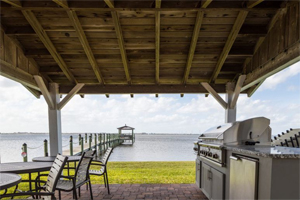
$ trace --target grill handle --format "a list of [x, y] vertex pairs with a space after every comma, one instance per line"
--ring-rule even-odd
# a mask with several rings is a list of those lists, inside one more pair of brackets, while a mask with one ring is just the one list
[[237, 161], [239, 160], [239, 158], [234, 156], [230, 156], [230, 159]]

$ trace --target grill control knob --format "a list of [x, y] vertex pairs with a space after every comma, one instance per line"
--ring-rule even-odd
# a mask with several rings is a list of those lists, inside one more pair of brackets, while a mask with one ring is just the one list
[[213, 158], [217, 159], [219, 157], [218, 154], [214, 154], [213, 157]]

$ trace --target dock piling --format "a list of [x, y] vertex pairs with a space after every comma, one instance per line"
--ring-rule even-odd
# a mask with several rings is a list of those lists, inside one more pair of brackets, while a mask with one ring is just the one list
[[70, 136], [70, 142], [69, 140], [70, 148], [70, 155], [73, 156], [73, 136]]
[[47, 157], [48, 157], [48, 142], [45, 138], [44, 143], [44, 156]]
[[22, 154], [21, 154], [23, 158], [23, 162], [27, 162], [28, 155], [27, 154], [27, 145], [25, 142], [22, 146]]

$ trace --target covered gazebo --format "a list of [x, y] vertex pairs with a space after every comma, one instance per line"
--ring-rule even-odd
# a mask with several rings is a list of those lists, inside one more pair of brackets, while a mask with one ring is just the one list
[[[62, 152], [61, 111], [74, 95], [78, 94], [82, 97], [91, 94], [101, 94], [107, 97], [111, 94], [129, 94], [132, 98], [136, 94], [167, 94], [171, 93], [181, 95], [193, 93], [213, 96], [225, 110], [225, 122], [234, 122], [236, 118], [236, 104], [240, 93], [246, 93], [250, 98], [265, 79], [300, 60], [300, 31], [299, 1], [276, 0], [272, 1], [256, 0], [227, 1], [199, 0], [184, 1], [176, 0], [169, 1], [159, 0], [142, 1], [120, 0], [89, 1], [69, 0], [1, 0], [0, 62], [0, 74], [20, 83], [38, 99], [42, 94], [48, 105], [49, 113], [50, 156]], [[226, 93], [226, 100], [218, 95], [222, 93]], [[61, 94], [68, 94], [61, 100]]]
[[[135, 141], [135, 137], [134, 130], [135, 128], [128, 126], [125, 124], [126, 125], [118, 128], [117, 127], [119, 135], [121, 140], [127, 140], [131, 141], [131, 143], [132, 145]], [[128, 130], [130, 131], [131, 129], [131, 134], [125, 134], [121, 132], [124, 130]]]

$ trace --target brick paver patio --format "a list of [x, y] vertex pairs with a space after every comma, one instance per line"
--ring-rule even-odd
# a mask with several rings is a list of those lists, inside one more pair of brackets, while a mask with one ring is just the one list
[[[203, 199], [207, 199], [200, 189], [194, 184], [110, 184], [110, 196], [107, 192], [107, 189], [102, 185], [92, 185], [93, 195], [95, 200], [102, 199], [106, 200], [110, 199], [119, 200], [117, 199], [135, 200], [146, 199], [175, 200], [196, 199], [198, 200]], [[81, 196], [79, 199], [83, 200], [90, 199], [90, 194], [84, 185], [81, 189]], [[62, 200], [72, 199], [72, 192], [62, 192]], [[56, 196], [58, 199], [58, 194]]]

